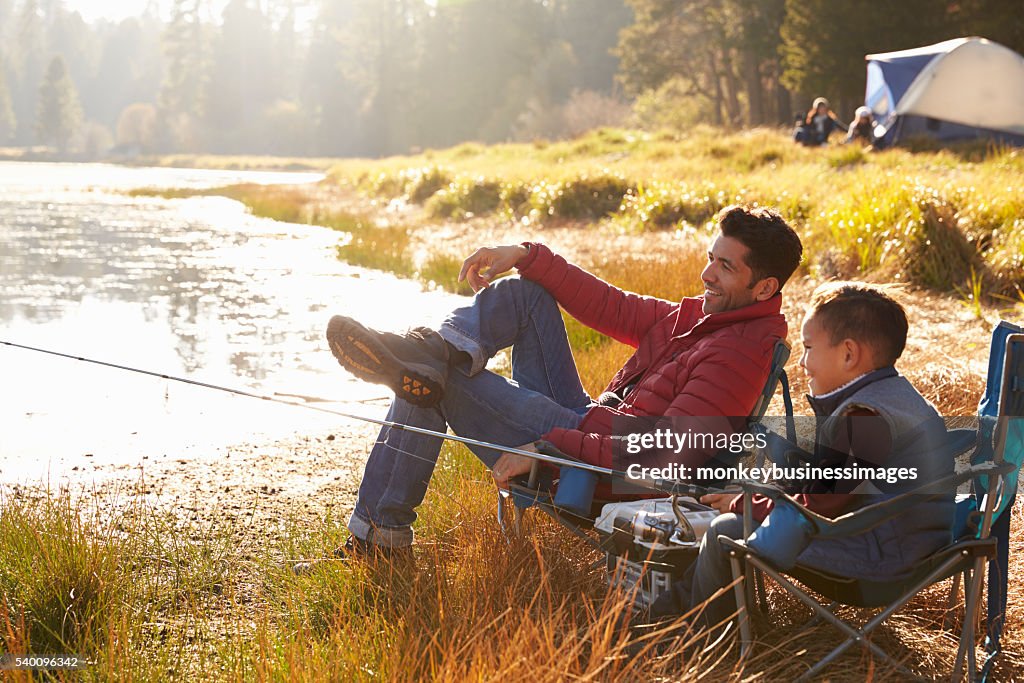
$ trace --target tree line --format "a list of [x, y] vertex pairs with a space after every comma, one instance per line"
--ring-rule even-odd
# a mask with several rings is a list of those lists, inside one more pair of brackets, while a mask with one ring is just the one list
[[473, 140], [485, 142], [570, 136], [594, 126], [623, 124], [683, 128], [702, 122], [731, 127], [787, 123], [817, 95], [829, 97], [840, 112], [854, 108], [864, 95], [864, 54], [913, 47], [962, 35], [984, 35], [1021, 52], [1024, 32], [1016, 0], [907, 0], [881, 7], [866, 0], [337, 0], [231, 0], [216, 14], [210, 0], [172, 0], [169, 17], [157, 16], [155, 2], [144, 15], [119, 22], [86, 23], [59, 0], [0, 0], [0, 145], [41, 145], [85, 154], [187, 152], [344, 156], [376, 156]]

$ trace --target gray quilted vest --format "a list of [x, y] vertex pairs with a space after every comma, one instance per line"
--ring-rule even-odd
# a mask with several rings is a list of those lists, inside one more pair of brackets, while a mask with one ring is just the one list
[[[890, 484], [881, 480], [859, 487], [857, 492], [870, 494], [873, 503], [912, 489], [953, 473], [955, 461], [944, 445], [946, 430], [942, 419], [935, 410], [906, 379], [890, 370], [887, 375], [867, 382], [842, 399], [837, 408], [821, 423], [818, 439], [826, 446], [835, 441], [837, 432], [845, 423], [844, 413], [853, 408], [867, 408], [883, 417], [888, 425], [893, 444], [889, 457], [877, 466], [917, 468], [918, 479]], [[852, 538], [815, 541], [798, 557], [800, 563], [860, 578], [887, 579], [909, 574], [921, 560], [952, 541], [955, 492], [951, 490], [948, 496], [941, 499], [925, 500], [910, 510], [870, 531]]]

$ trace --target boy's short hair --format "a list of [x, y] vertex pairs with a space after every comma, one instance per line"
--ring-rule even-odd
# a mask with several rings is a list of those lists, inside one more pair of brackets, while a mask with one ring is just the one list
[[880, 287], [857, 282], [833, 282], [821, 285], [814, 291], [807, 316], [815, 318], [818, 323], [829, 335], [831, 344], [835, 345], [846, 339], [852, 339], [870, 347], [880, 368], [894, 364], [904, 351], [908, 330], [908, 321], [904, 308]]
[[751, 287], [760, 280], [774, 276], [778, 281], [780, 289], [798, 267], [802, 258], [803, 248], [799, 237], [778, 212], [770, 208], [733, 205], [724, 208], [717, 214], [717, 222], [722, 235], [739, 240], [749, 251], [745, 260], [747, 266], [751, 268], [753, 279]]

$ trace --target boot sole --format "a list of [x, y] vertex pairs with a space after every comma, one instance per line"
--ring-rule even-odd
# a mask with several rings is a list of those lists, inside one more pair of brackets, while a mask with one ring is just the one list
[[429, 375], [414, 364], [403, 363], [376, 339], [374, 333], [355, 321], [336, 315], [329, 322], [326, 336], [333, 355], [344, 368], [361, 380], [385, 385], [392, 389], [398, 397], [420, 407], [433, 407], [442, 399], [443, 387], [435, 376]]

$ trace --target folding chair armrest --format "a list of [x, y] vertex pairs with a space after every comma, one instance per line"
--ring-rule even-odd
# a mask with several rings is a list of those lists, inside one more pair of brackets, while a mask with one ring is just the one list
[[775, 484], [768, 484], [747, 480], [732, 482], [742, 489], [744, 497], [744, 512], [749, 508], [750, 499], [753, 494], [763, 495], [773, 501], [774, 505], [789, 505], [809, 521], [816, 530], [832, 521], [807, 508]]
[[741, 539], [734, 539], [727, 536], [719, 536], [718, 539], [721, 546], [728, 551], [733, 551], [741, 555], [752, 552], [755, 552], [747, 544], [745, 540]]
[[822, 516], [808, 509], [776, 485], [750, 481], [735, 482], [743, 491], [743, 495], [747, 498], [756, 493], [766, 496], [777, 505], [787, 505], [792, 507], [810, 522], [813, 528], [812, 536], [826, 538], [851, 536], [866, 532], [926, 500], [949, 494], [961, 484], [982, 475], [1005, 475], [1016, 469], [1012, 463], [989, 463], [973, 465], [961, 472], [921, 486], [913, 490], [883, 501], [862, 507], [834, 519]]
[[1005, 463], [983, 463], [969, 467], [961, 472], [921, 486], [913, 490], [873, 504], [862, 507], [834, 519], [822, 518], [823, 524], [816, 525], [815, 536], [822, 538], [830, 538], [852, 536], [867, 532], [887, 521], [926, 501], [952, 494], [959, 485], [981, 475], [1005, 475], [1013, 470], [1013, 466]]

